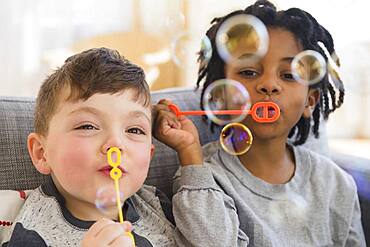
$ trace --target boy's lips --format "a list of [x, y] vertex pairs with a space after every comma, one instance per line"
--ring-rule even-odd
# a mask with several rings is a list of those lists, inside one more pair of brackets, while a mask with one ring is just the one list
[[[277, 113], [275, 108], [271, 106], [268, 106], [266, 110], [263, 106], [257, 108], [255, 114], [260, 118], [264, 118], [264, 113], [267, 109], [267, 117], [269, 118], [273, 118]], [[282, 110], [279, 104], [273, 101], [260, 101], [263, 102], [267, 102], [265, 103], [272, 102], [278, 105], [280, 110], [280, 115], [282, 111]], [[257, 103], [259, 103], [258, 101]]]
[[[110, 172], [113, 168], [113, 167], [109, 165], [106, 165], [104, 166], [98, 170], [98, 171], [103, 173], [108, 176], [110, 176]], [[122, 174], [123, 175], [124, 175], [128, 173], [126, 169], [120, 166], [118, 168], [121, 170]]]
[[[268, 107], [268, 118], [271, 118], [275, 116], [276, 112], [275, 108], [272, 107]], [[263, 115], [264, 111], [263, 107], [258, 107], [256, 111], [256, 115], [261, 118], [263, 118], [264, 114]]]

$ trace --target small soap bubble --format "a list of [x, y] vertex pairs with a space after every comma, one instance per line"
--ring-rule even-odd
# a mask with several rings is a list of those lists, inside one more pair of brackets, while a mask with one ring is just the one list
[[296, 55], [293, 60], [291, 66], [294, 79], [299, 82], [303, 83], [307, 85], [313, 85], [321, 81], [325, 75], [327, 70], [326, 62], [322, 55], [316, 51], [310, 50], [305, 50]]
[[235, 65], [242, 66], [252, 63], [254, 63], [263, 57], [266, 53], [268, 49], [269, 39], [268, 32], [266, 27], [261, 20], [254, 16], [242, 14], [244, 15], [237, 15], [229, 18], [221, 25], [216, 35], [216, 46], [219, 54], [224, 61]]
[[[117, 193], [112, 183], [111, 185], [107, 185], [102, 187], [97, 190], [96, 195], [95, 203], [96, 207], [97, 208], [104, 214], [108, 214], [108, 212], [111, 212], [115, 210], [117, 211]], [[122, 192], [120, 192], [119, 195], [120, 204], [123, 205], [124, 201], [124, 196]]]
[[167, 33], [172, 34], [178, 33], [179, 31], [181, 32], [185, 27], [185, 16], [181, 12], [177, 12], [177, 13], [172, 14], [165, 19], [165, 28], [167, 32]]
[[212, 47], [211, 42], [207, 36], [204, 36], [201, 41], [201, 48], [199, 52], [199, 56], [198, 60], [200, 63], [200, 67], [206, 67], [212, 55]]
[[241, 155], [247, 152], [250, 148], [252, 144], [253, 140], [253, 138], [250, 130], [244, 125], [240, 123], [230, 123], [223, 128], [220, 135], [220, 141], [221, 145], [224, 150], [232, 155]]
[[[203, 106], [209, 119], [215, 123], [219, 125], [224, 125], [228, 123], [235, 122], [239, 122], [243, 120], [246, 116], [251, 106], [251, 101], [250, 96], [248, 92], [244, 86], [238, 82], [230, 79], [221, 79], [214, 82], [205, 89], [202, 99]], [[239, 114], [231, 115], [227, 115], [217, 114], [218, 111], [222, 111], [224, 110], [241, 110]]]
[[[190, 53], [192, 53], [191, 48], [191, 37], [189, 33], [185, 32], [181, 32], [174, 37], [171, 43], [171, 53], [172, 59], [175, 63], [179, 67], [183, 66], [186, 62], [187, 58]], [[195, 56], [195, 54], [197, 53], [193, 52]]]

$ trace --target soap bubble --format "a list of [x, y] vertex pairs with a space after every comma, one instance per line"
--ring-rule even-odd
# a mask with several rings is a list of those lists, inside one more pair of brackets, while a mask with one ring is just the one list
[[185, 64], [189, 54], [192, 53], [191, 48], [191, 37], [189, 33], [185, 32], [181, 32], [174, 37], [171, 43], [171, 51], [172, 59], [175, 63], [176, 65], [180, 67], [184, 65]]
[[95, 202], [96, 208], [98, 208], [102, 213], [107, 214], [113, 210], [116, 210], [118, 215], [117, 203], [117, 199], [119, 197], [121, 207], [123, 205], [124, 201], [124, 195], [121, 191], [118, 197], [117, 197], [117, 193], [112, 183], [111, 185], [104, 186], [98, 189], [96, 193], [96, 197]]
[[316, 51], [310, 50], [306, 50], [297, 54], [294, 58], [291, 65], [292, 69], [293, 76], [296, 81], [303, 83], [307, 85], [313, 85], [321, 81], [325, 75], [327, 70], [326, 69], [326, 62], [322, 55]]
[[[238, 82], [230, 79], [221, 79], [214, 82], [207, 87], [202, 98], [203, 106], [209, 119], [215, 123], [219, 125], [224, 125], [228, 123], [235, 122], [239, 122], [243, 120], [246, 116], [251, 106], [251, 100], [248, 92], [244, 86]], [[241, 111], [234, 115], [228, 114], [219, 114], [216, 112], [225, 110], [239, 110]]]
[[251, 146], [253, 141], [253, 138], [250, 130], [244, 125], [240, 123], [230, 123], [223, 128], [220, 135], [220, 142], [223, 149], [227, 152], [233, 155], [241, 155], [247, 152]]
[[180, 32], [185, 29], [185, 16], [181, 12], [177, 12], [177, 13], [172, 14], [165, 19], [165, 28], [167, 32], [167, 33], [172, 34]]
[[256, 17], [251, 15], [246, 15], [237, 15], [229, 18], [221, 25], [216, 35], [216, 45], [219, 55], [225, 62], [241, 66], [251, 63], [254, 63], [265, 55], [268, 49], [269, 38], [267, 29], [263, 22]]
[[212, 47], [211, 42], [207, 36], [204, 36], [201, 41], [201, 48], [199, 52], [199, 56], [198, 60], [201, 64], [200, 63], [200, 67], [206, 67], [212, 55]]

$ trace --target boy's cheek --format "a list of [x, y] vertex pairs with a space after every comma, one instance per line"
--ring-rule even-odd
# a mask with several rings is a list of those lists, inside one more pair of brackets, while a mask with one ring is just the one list
[[60, 159], [62, 163], [68, 165], [68, 164], [75, 165], [76, 163], [82, 166], [89, 160], [93, 159], [96, 155], [94, 151], [93, 153], [90, 147], [91, 143], [82, 142], [80, 141], [75, 141], [77, 142], [65, 143], [64, 145], [60, 146], [60, 150], [58, 152], [60, 155]]
[[[125, 158], [130, 162], [130, 166], [139, 167], [142, 169], [148, 169], [152, 157], [152, 153], [151, 144], [150, 146], [144, 145], [136, 145], [136, 147], [134, 148], [127, 148], [127, 156], [125, 157], [125, 149], [123, 152], [123, 162], [125, 162]], [[124, 163], [123, 166], [125, 165]]]
[[140, 169], [144, 171], [148, 170], [149, 168], [150, 161], [150, 157], [141, 157], [135, 162], [134, 160], [134, 164], [131, 165], [136, 166]]
[[66, 152], [61, 159], [62, 163], [66, 165], [64, 166], [69, 166], [73, 167], [77, 165], [75, 164], [78, 164], [78, 166], [82, 166], [87, 162], [85, 154], [82, 152], [76, 151], [72, 151], [70, 152]]
[[140, 165], [141, 163], [143, 167], [149, 167], [150, 161], [151, 163], [152, 155], [152, 151], [150, 148], [145, 150], [147, 150], [147, 153], [145, 155], [141, 155], [141, 157], [139, 154], [140, 161]]

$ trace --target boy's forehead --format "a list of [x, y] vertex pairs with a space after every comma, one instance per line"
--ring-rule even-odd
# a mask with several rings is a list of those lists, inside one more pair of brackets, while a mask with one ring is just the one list
[[119, 93], [111, 94], [102, 94], [100, 93], [94, 94], [86, 100], [82, 99], [68, 99], [68, 97], [61, 97], [58, 104], [58, 109], [64, 108], [67, 114], [70, 114], [83, 111], [93, 113], [93, 114], [108, 115], [127, 114], [128, 116], [133, 118], [144, 117], [151, 121], [151, 106], [142, 104], [141, 100], [136, 98], [133, 90], [128, 90]]

